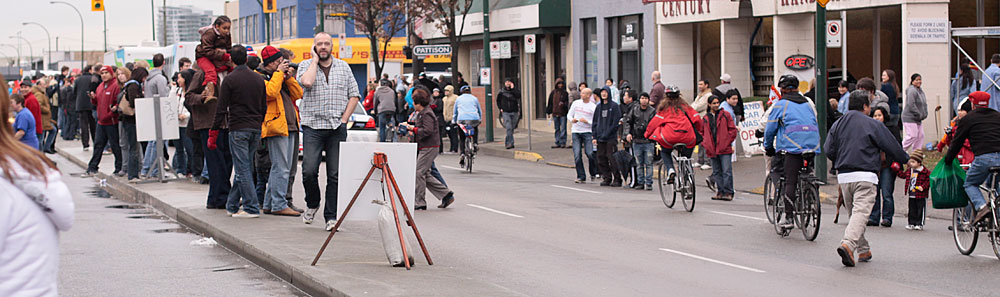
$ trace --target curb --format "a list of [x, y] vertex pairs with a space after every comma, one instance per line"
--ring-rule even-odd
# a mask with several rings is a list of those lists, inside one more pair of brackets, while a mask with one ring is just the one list
[[[314, 296], [348, 296], [348, 295], [326, 284], [289, 263], [277, 259], [265, 252], [242, 240], [213, 226], [182, 209], [178, 209], [163, 201], [113, 176], [99, 171], [97, 178], [106, 180], [107, 184], [106, 190], [118, 199], [125, 202], [146, 204], [174, 220], [178, 223], [199, 233], [206, 237], [212, 237], [223, 247], [265, 269], [273, 275], [293, 285], [307, 294]], [[85, 168], [87, 164], [76, 157], [60, 150], [57, 154], [77, 165]]]
[[544, 161], [544, 159], [540, 154], [532, 152], [524, 151], [515, 151], [514, 154], [514, 159], [527, 161], [534, 162]]

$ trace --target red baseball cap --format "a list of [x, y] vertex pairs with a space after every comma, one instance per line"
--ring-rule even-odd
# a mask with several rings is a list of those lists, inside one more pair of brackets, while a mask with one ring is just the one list
[[982, 91], [973, 92], [969, 95], [969, 99], [975, 107], [984, 107], [989, 106], [990, 94]]
[[108, 65], [104, 65], [100, 70], [100, 72], [106, 71], [113, 74], [114, 72], [112, 66]]

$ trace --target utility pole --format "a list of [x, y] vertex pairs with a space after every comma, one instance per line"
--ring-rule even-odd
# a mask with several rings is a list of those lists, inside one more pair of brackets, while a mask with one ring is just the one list
[[[826, 11], [825, 6], [828, 1], [820, 0], [816, 2], [815, 27], [815, 75], [816, 79], [815, 98], [821, 146], [825, 143], [827, 137], [826, 110], [829, 106], [827, 103], [827, 66], [826, 27]], [[816, 168], [815, 172], [818, 179], [822, 182], [827, 182], [827, 159], [824, 152], [816, 155]]]
[[320, 0], [319, 5], [319, 14], [321, 17], [320, 16], [319, 32], [325, 32], [325, 22], [326, 18], [325, 9], [325, 5], [323, 0]]
[[155, 0], [150, 0], [151, 6], [151, 20], [152, 40], [156, 42], [155, 17]]
[[[486, 142], [494, 142], [494, 123], [493, 114], [492, 91], [492, 76], [490, 79], [490, 84], [485, 86], [485, 117], [484, 121], [486, 124]], [[490, 68], [492, 63], [490, 54], [489, 15], [489, 0], [482, 0], [483, 4], [483, 48], [485, 67]], [[457, 49], [453, 49], [453, 55], [458, 53]], [[472, 77], [478, 76], [478, 73]]]
[[107, 26], [106, 9], [102, 9], [103, 18], [104, 26], [104, 51], [106, 52], [108, 51], [107, 40]]
[[163, 4], [161, 8], [163, 10], [162, 15], [163, 30], [162, 34], [163, 34], [162, 42], [163, 46], [167, 46], [167, 29], [168, 31], [167, 22], [167, 11], [166, 0], [163, 0]]

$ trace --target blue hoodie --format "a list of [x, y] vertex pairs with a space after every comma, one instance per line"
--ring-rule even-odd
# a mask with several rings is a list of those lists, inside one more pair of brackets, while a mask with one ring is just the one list
[[481, 120], [481, 110], [478, 99], [474, 96], [470, 94], [463, 94], [456, 99], [454, 110], [453, 121], [456, 122], [464, 120]]
[[609, 98], [606, 104], [599, 99], [594, 114], [592, 124], [593, 138], [599, 142], [616, 142], [622, 114], [619, 104], [610, 99], [611, 91], [607, 86], [598, 90], [595, 95], [601, 99], [602, 92], [607, 92]]
[[809, 151], [820, 153], [820, 136], [816, 116], [808, 101], [803, 96], [796, 92], [786, 94], [783, 94], [782, 99], [774, 104], [768, 118], [765, 130], [764, 144], [765, 148], [773, 148], [777, 151], [783, 151], [795, 154], [799, 154]]

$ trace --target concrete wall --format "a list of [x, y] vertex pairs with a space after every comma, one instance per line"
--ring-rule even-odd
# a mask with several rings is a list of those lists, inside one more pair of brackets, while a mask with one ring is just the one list
[[[936, 129], [946, 127], [949, 120], [951, 106], [949, 98], [950, 68], [949, 58], [947, 54], [951, 45], [947, 43], [908, 43], [904, 37], [902, 49], [902, 70], [905, 75], [899, 82], [904, 86], [909, 85], [909, 75], [913, 73], [921, 73], [923, 81], [922, 88], [927, 98], [929, 116], [923, 123], [923, 128], [925, 135], [925, 142], [934, 141], [935, 137], [939, 137], [941, 132]], [[947, 18], [949, 6], [945, 0], [937, 3], [910, 3], [902, 5], [902, 21], [903, 27], [902, 32], [908, 32], [908, 19], [919, 18]], [[935, 124], [934, 107], [942, 106], [937, 128]], [[904, 101], [904, 106], [908, 103]]]
[[[572, 22], [570, 38], [568, 40], [572, 46], [566, 48], [573, 53], [567, 56], [572, 62], [567, 67], [568, 79], [577, 82], [584, 81], [585, 75], [583, 70], [585, 66], [582, 23], [581, 19], [596, 18], [597, 22], [599, 84], [603, 85], [604, 81], [610, 74], [608, 23], [608, 18], [631, 15], [642, 15], [641, 65], [643, 91], [648, 91], [652, 84], [649, 80], [649, 74], [656, 69], [656, 44], [655, 5], [643, 5], [642, 1], [630, 0], [608, 0], [606, 1], [572, 1]], [[568, 71], [571, 69], [579, 69], [579, 71]], [[618, 83], [619, 77], [613, 77]], [[633, 81], [633, 86], [637, 85]]]
[[815, 78], [815, 69], [795, 71], [787, 68], [783, 63], [788, 56], [799, 54], [814, 56], [815, 52], [814, 35], [814, 15], [810, 13], [801, 13], [803, 14], [779, 15], [774, 17], [773, 35], [774, 41], [774, 72], [775, 82], [777, 82], [777, 78], [785, 74], [794, 74], [798, 76], [800, 81], [808, 83], [811, 79]]
[[732, 84], [746, 96], [752, 93], [751, 71], [750, 64], [750, 37], [753, 33], [754, 28], [756, 24], [752, 18], [740, 18], [740, 19], [721, 20], [720, 36], [722, 40], [721, 45], [721, 72], [730, 74], [733, 78]]
[[695, 52], [693, 38], [695, 24], [673, 24], [659, 26], [659, 44], [657, 52], [658, 53], [659, 69], [662, 75], [662, 81], [666, 84], [677, 84], [683, 94], [695, 94], [695, 86], [690, 83], [678, 84], [680, 82], [694, 82]]

